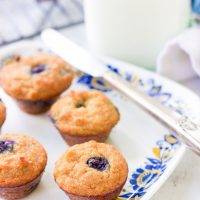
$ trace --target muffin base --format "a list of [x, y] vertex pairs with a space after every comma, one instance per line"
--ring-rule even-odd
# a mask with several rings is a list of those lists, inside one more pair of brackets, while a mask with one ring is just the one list
[[49, 110], [51, 106], [56, 100], [59, 97], [55, 97], [48, 100], [44, 101], [33, 101], [21, 100], [17, 100], [17, 103], [21, 110], [22, 110], [27, 113], [32, 114], [38, 114], [43, 113]]
[[20, 186], [12, 187], [0, 187], [0, 197], [4, 199], [9, 200], [20, 199], [25, 197], [30, 194], [33, 190], [35, 190], [38, 185], [40, 182], [42, 175], [42, 174], [37, 177], [37, 178], [30, 182], [26, 184]]
[[90, 141], [90, 140], [94, 140], [98, 142], [106, 142], [104, 141], [108, 138], [110, 131], [105, 133], [103, 133], [96, 135], [79, 136], [73, 135], [67, 133], [61, 132], [58, 130], [65, 141], [69, 146], [72, 146], [76, 144], [79, 144]]
[[122, 189], [126, 181], [124, 183], [115, 189], [115, 190], [103, 195], [95, 196], [80, 196], [73, 194], [72, 194], [65, 192], [68, 196], [70, 200], [116, 200]]

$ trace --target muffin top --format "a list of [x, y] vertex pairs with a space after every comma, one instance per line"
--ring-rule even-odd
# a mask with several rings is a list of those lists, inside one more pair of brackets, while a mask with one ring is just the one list
[[54, 174], [56, 181], [60, 187], [62, 189], [68, 193], [77, 195], [82, 196], [95, 196], [104, 195], [110, 192], [123, 185], [127, 179], [128, 171], [128, 167], [126, 162], [124, 158], [117, 149], [110, 145], [102, 143], [98, 143], [94, 141], [90, 141], [85, 143], [75, 145], [67, 150], [58, 161], [54, 170]]
[[27, 57], [17, 57], [4, 65], [0, 73], [0, 78], [1, 84], [5, 91], [11, 96], [17, 99], [34, 101], [41, 100], [47, 100], [58, 95], [70, 86], [71, 82], [73, 78], [73, 73], [68, 63], [67, 63], [57, 56], [43, 52], [39, 52]]
[[6, 116], [6, 108], [0, 98], [0, 127], [1, 127], [5, 120]]
[[33, 180], [39, 176], [43, 171], [46, 165], [47, 159], [47, 155], [44, 149], [41, 144], [34, 139], [30, 137], [22, 135], [10, 134], [4, 134], [0, 136], [0, 187], [13, 187], [23, 185]]
[[118, 121], [120, 116], [118, 111], [112, 103], [103, 93], [96, 91], [83, 91], [77, 92], [72, 90], [69, 94], [58, 99], [53, 105], [50, 111], [51, 117], [55, 123], [56, 127], [63, 132], [72, 135], [80, 136], [91, 135], [96, 135], [109, 132], [115, 125]]

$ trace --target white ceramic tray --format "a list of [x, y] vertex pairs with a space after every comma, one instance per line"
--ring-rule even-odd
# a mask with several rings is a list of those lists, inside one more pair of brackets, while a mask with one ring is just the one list
[[[121, 119], [118, 125], [113, 129], [110, 137], [106, 142], [111, 144], [118, 148], [128, 161], [129, 169], [129, 176], [126, 184], [118, 199], [120, 200], [129, 199], [138, 199], [147, 200], [155, 193], [171, 174], [181, 159], [184, 154], [186, 147], [177, 140], [169, 130], [164, 127], [158, 122], [142, 110], [128, 100], [109, 88], [101, 79], [96, 79], [88, 75], [78, 72], [79, 76], [73, 83], [69, 90], [97, 89], [102, 91], [110, 97], [121, 113]], [[24, 113], [17, 107], [15, 101], [7, 95], [0, 88], [0, 95], [7, 107], [7, 118], [1, 133], [13, 133], [26, 134], [32, 136], [41, 142], [48, 152], [48, 163], [44, 175], [40, 184], [36, 190], [29, 196], [26, 199], [34, 200], [32, 199], [42, 200], [46, 199], [51, 200], [57, 199], [62, 200], [66, 199], [66, 195], [59, 189], [54, 180], [53, 173], [55, 162], [68, 147], [59, 134], [51, 122], [47, 114], [39, 115], [35, 116]], [[189, 115], [196, 116], [200, 111], [200, 100], [194, 93], [176, 83], [163, 78], [157, 75], [128, 64], [114, 60], [109, 59], [105, 59], [110, 69], [118, 73], [147, 94], [161, 102], [164, 106], [168, 106], [175, 112], [184, 115]], [[37, 51], [46, 50], [40, 44], [32, 42], [17, 43], [0, 50], [0, 59], [1, 63], [15, 55], [23, 54], [27, 55]], [[184, 99], [187, 95], [191, 98]]]

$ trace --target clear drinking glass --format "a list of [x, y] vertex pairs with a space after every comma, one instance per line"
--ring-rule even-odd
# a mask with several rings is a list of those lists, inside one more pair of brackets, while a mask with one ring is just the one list
[[90, 46], [95, 52], [109, 56], [115, 57], [147, 68], [155, 68], [156, 58], [159, 52], [167, 41], [181, 32], [188, 26], [191, 10], [191, 4], [190, 0], [84, 0], [85, 16], [87, 36]]

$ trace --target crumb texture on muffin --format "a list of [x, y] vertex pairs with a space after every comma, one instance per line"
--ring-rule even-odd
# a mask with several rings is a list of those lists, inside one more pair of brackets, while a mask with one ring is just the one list
[[[116, 148], [110, 145], [102, 143], [98, 143], [94, 141], [90, 141], [85, 143], [76, 145], [67, 150], [59, 160], [56, 165], [55, 169], [54, 174], [56, 181], [61, 189], [70, 194], [73, 194], [81, 196], [101, 196], [111, 192], [125, 183], [127, 177], [128, 171], [128, 167], [126, 161]], [[103, 167], [100, 171], [88, 165], [88, 160], [95, 157], [100, 157], [107, 160], [110, 166]]]
[[0, 137], [0, 187], [11, 187], [20, 186], [30, 182], [40, 176], [44, 169], [46, 165], [47, 160], [47, 156], [46, 152], [40, 143], [34, 139], [30, 137], [22, 135], [10, 134], [2, 134]]
[[6, 108], [1, 100], [0, 101], [0, 125], [1, 127], [4, 122], [6, 117]]
[[27, 57], [21, 57], [18, 59], [8, 63], [4, 65], [2, 69], [0, 74], [0, 78], [1, 84], [5, 91], [11, 96], [17, 99], [24, 100], [29, 100], [33, 101], [40, 100], [45, 100], [54, 97], [58, 95], [70, 86], [71, 82], [73, 78], [73, 73], [71, 68], [68, 63], [63, 60], [57, 56], [43, 52], [39, 52]]
[[53, 105], [51, 109], [50, 114], [54, 121], [56, 126], [62, 133], [66, 133], [70, 135], [82, 136], [103, 134], [111, 131], [111, 130], [119, 120], [120, 116], [118, 111], [111, 101], [103, 93], [96, 91], [71, 91], [68, 95], [62, 97], [56, 101]]

